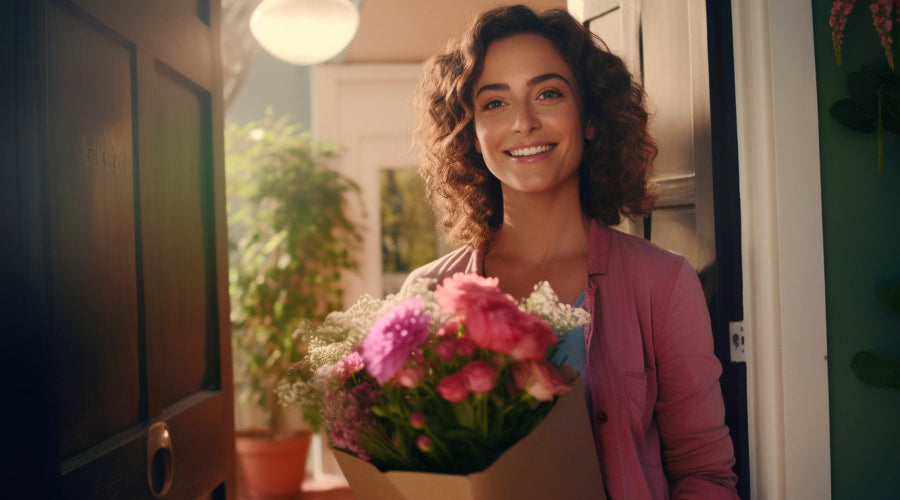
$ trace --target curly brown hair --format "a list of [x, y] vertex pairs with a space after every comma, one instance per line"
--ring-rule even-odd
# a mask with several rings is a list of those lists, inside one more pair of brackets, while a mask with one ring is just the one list
[[453, 243], [488, 248], [503, 219], [502, 195], [499, 181], [488, 169], [481, 155], [475, 149], [476, 137], [473, 124], [473, 87], [482, 70], [488, 46], [494, 41], [521, 33], [537, 33], [552, 42], [574, 75], [584, 108], [584, 120], [595, 131], [594, 138], [587, 142], [579, 171], [581, 207], [585, 215], [609, 225], [621, 223], [621, 215], [648, 215], [654, 199], [648, 188], [649, 173], [657, 148], [647, 129], [648, 114], [643, 106], [644, 91], [633, 79], [622, 60], [609, 52], [602, 40], [560, 8], [537, 13], [523, 4], [490, 9], [476, 17], [467, 30], [449, 42], [445, 51], [427, 60], [415, 97], [415, 106], [419, 120], [414, 139], [422, 158], [420, 170], [429, 199], [439, 216], [441, 225]]

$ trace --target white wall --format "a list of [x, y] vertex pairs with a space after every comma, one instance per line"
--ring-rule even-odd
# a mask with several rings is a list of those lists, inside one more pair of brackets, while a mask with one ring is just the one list
[[310, 78], [311, 69], [307, 66], [295, 66], [277, 59], [263, 49], [259, 49], [252, 61], [243, 82], [226, 114], [227, 121], [242, 124], [264, 118], [266, 107], [272, 107], [276, 118], [288, 113], [292, 118], [291, 122], [303, 124], [306, 129], [311, 127]]
[[362, 219], [364, 227], [362, 248], [358, 254], [360, 261], [359, 274], [348, 279], [346, 301], [351, 305], [363, 292], [379, 297], [382, 291], [379, 203], [379, 173], [382, 169], [418, 165], [418, 160], [410, 147], [415, 121], [412, 99], [421, 69], [420, 64], [361, 64], [351, 65], [320, 66], [313, 69], [313, 126], [318, 139], [334, 141], [346, 148], [335, 167], [357, 182], [362, 189], [362, 206], [354, 208], [354, 216]]

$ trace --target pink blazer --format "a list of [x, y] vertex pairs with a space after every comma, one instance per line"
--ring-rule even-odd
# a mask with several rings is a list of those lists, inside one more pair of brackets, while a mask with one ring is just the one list
[[[719, 382], [721, 367], [713, 352], [709, 315], [696, 273], [683, 258], [645, 241], [594, 222], [591, 229], [585, 306], [593, 319], [585, 330], [586, 353], [585, 394], [592, 422], [596, 449], [609, 499], [736, 499], [733, 446], [724, 419], [724, 407]], [[479, 251], [463, 247], [412, 272], [407, 282], [420, 277], [440, 279], [456, 272], [482, 273], [482, 256]]]

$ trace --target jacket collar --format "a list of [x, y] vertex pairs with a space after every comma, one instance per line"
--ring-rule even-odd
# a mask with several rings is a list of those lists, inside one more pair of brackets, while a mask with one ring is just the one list
[[607, 273], [610, 253], [612, 230], [598, 221], [592, 220], [589, 238], [588, 271], [589, 276], [594, 275], [604, 275]]
[[474, 247], [471, 252], [469, 261], [466, 267], [466, 272], [475, 274], [484, 277], [484, 252], [478, 247]]

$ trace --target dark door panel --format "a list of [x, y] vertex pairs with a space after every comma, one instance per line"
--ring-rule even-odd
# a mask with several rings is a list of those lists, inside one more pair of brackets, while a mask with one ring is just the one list
[[58, 416], [61, 454], [65, 459], [101, 443], [107, 436], [114, 435], [142, 420], [135, 250], [133, 118], [131, 84], [132, 50], [112, 34], [75, 17], [51, 3], [47, 8], [48, 80], [47, 167], [50, 235], [52, 318], [55, 335], [55, 386], [59, 389]]
[[[26, 438], [12, 440], [10, 467], [3, 460], [4, 479], [25, 469], [29, 494], [6, 488], [1, 498], [154, 498], [152, 489], [169, 491], [164, 498], [223, 498], [233, 494], [233, 393], [231, 384], [225, 235], [218, 2], [161, 0], [18, 1], [3, 5], [12, 30], [14, 72], [2, 81], [16, 98], [3, 130], [15, 139], [3, 143], [3, 157], [16, 159], [5, 166], [0, 194], [11, 220], [0, 257], [19, 266], [2, 266], [3, 278], [18, 291], [0, 302], [12, 336], [3, 335], [4, 374], [27, 382], [28, 389], [15, 392], [21, 404], [8, 413]], [[11, 465], [24, 458], [26, 469]]]

